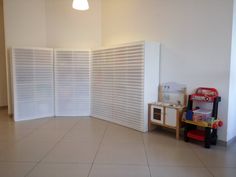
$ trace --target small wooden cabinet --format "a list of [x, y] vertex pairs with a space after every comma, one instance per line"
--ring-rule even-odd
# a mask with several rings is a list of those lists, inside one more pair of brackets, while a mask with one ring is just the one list
[[160, 103], [156, 104], [149, 104], [149, 117], [148, 115], [149, 121], [149, 131], [155, 128], [156, 126], [154, 125], [164, 126], [162, 127], [170, 128], [176, 130], [176, 139], [179, 139], [179, 135], [181, 123], [180, 124], [181, 119], [184, 109], [184, 107], [182, 106], [166, 104], [167, 103]]

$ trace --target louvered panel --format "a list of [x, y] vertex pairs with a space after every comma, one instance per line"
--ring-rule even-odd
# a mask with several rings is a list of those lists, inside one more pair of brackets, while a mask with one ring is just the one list
[[55, 49], [54, 63], [55, 67], [54, 71], [55, 75], [55, 112], [56, 116], [90, 116], [90, 68], [89, 51], [85, 51], [67, 50]]
[[119, 55], [125, 55], [126, 53], [133, 54], [131, 53], [136, 53], [143, 49], [143, 45], [141, 45], [137, 44], [139, 45], [128, 46], [120, 47], [116, 47], [104, 49], [98, 50], [93, 51], [93, 55], [95, 56], [100, 55], [107, 56], [111, 55], [109, 56], [115, 56], [113, 55], [119, 53]]
[[[143, 131], [143, 80], [144, 76], [143, 45], [141, 44], [132, 46], [120, 47], [108, 49], [104, 49], [93, 51], [92, 58], [92, 68], [93, 72], [92, 79], [92, 115], [110, 121], [139, 130]], [[108, 97], [104, 98], [104, 91]], [[133, 122], [132, 124], [129, 122]]]
[[[157, 90], [159, 79], [159, 74], [152, 76], [152, 72], [154, 74], [159, 72], [159, 51], [159, 43], [150, 43], [147, 48], [146, 42], [137, 42], [139, 43], [127, 44], [115, 47], [101, 49], [92, 51], [92, 115], [96, 117], [120, 124], [141, 131], [147, 131], [147, 103], [150, 102], [156, 101], [157, 97]], [[150, 77], [153, 79], [148, 79], [147, 75]], [[146, 90], [150, 91], [149, 95]], [[154, 83], [150, 83], [151, 80]]]
[[54, 116], [54, 98], [53, 75], [53, 49], [25, 48], [13, 48], [11, 53], [12, 61], [13, 88], [14, 106], [14, 118], [16, 121], [21, 120], [27, 120], [37, 118]]
[[[133, 128], [137, 130], [143, 131], [143, 127], [144, 123], [143, 118], [143, 89], [144, 61], [143, 46], [141, 45], [134, 48], [127, 47], [122, 50], [118, 49], [114, 53], [114, 57], [113, 55], [114, 60], [113, 81], [113, 108], [112, 106], [113, 119], [116, 123]], [[133, 54], [136, 56], [132, 59]], [[131, 99], [135, 97], [137, 99]]]
[[95, 57], [95, 53], [93, 51], [92, 53], [92, 80], [91, 78], [92, 84], [91, 86], [92, 90], [92, 97], [91, 110], [92, 116], [106, 120], [110, 121], [112, 118], [112, 93], [113, 75], [112, 77], [113, 68], [110, 57], [103, 59], [104, 54], [99, 54], [99, 57]]

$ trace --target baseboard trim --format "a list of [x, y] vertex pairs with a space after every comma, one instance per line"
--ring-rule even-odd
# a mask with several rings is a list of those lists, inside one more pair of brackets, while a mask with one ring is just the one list
[[217, 143], [218, 145], [227, 147], [228, 145], [229, 144], [225, 141], [221, 140], [217, 140]]
[[8, 106], [0, 106], [0, 110], [7, 110], [8, 108]]
[[234, 143], [236, 143], [236, 136], [232, 138], [228, 141], [218, 140], [217, 144], [223, 146], [227, 147]]
[[236, 136], [235, 136], [228, 141], [227, 142], [227, 146], [232, 145], [230, 144], [236, 143]]

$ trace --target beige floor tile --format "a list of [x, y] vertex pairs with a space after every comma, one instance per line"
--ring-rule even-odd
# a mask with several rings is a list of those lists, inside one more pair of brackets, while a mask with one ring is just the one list
[[139, 143], [105, 143], [107, 144], [102, 144], [98, 153], [95, 160], [95, 163], [98, 164], [104, 163], [107, 164], [111, 163], [112, 164], [131, 164], [146, 165], [147, 163], [145, 152], [144, 145]]
[[4, 155], [4, 160], [8, 161], [21, 162], [36, 162], [40, 160], [52, 149], [55, 144], [55, 143], [49, 141], [47, 142], [40, 142], [36, 140], [34, 141], [22, 141], [14, 145], [7, 150]]
[[115, 125], [113, 123], [106, 121], [105, 120], [93, 117], [90, 117], [93, 122], [102, 124], [107, 125]]
[[31, 134], [32, 131], [33, 133], [33, 129], [29, 129], [25, 128], [26, 129], [19, 129], [11, 127], [13, 128], [9, 129], [6, 129], [0, 130], [0, 142], [15, 142], [21, 140], [25, 137]]
[[235, 177], [236, 175], [236, 168], [211, 168], [209, 169], [214, 176], [215, 177]]
[[[236, 143], [227, 148], [219, 146], [214, 146], [210, 149], [204, 149], [202, 144], [187, 143], [175, 139], [175, 134], [160, 130], [143, 134], [134, 130], [98, 119], [86, 117], [72, 117], [49, 118], [26, 121], [15, 122], [7, 116], [7, 111], [0, 110], [0, 177], [24, 176], [33, 166], [42, 159], [44, 163], [41, 163], [32, 171], [31, 176], [49, 177], [58, 176], [87, 176], [91, 164], [95, 158], [95, 162], [90, 176], [95, 177], [99, 176], [104, 177], [112, 176], [116, 177], [125, 176], [149, 176], [149, 171], [147, 165], [146, 148], [149, 164], [151, 164], [152, 177], [173, 177], [171, 176], [182, 177], [188, 176], [209, 177], [210, 173], [217, 177], [231, 177], [236, 175]], [[204, 168], [204, 166], [208, 167], [211, 173]]]
[[87, 177], [90, 169], [91, 167], [91, 165], [85, 164], [53, 164], [43, 163], [36, 166], [33, 170], [28, 176], [29, 177]]
[[5, 161], [6, 161], [6, 153], [8, 149], [15, 145], [15, 143], [13, 142], [0, 142], [0, 162]]
[[88, 142], [93, 143], [93, 142], [98, 143], [102, 140], [104, 133], [106, 129], [107, 124], [106, 124], [102, 121], [98, 121], [95, 119], [91, 119], [85, 118], [87, 119], [80, 119], [77, 123], [66, 135], [62, 140], [63, 141], [79, 142], [84, 141]]
[[186, 166], [201, 167], [203, 166], [202, 162], [198, 159], [197, 155], [190, 149], [185, 148], [167, 147], [161, 147], [153, 145], [147, 147], [147, 153], [149, 164], [153, 165], [157, 165], [176, 166]]
[[216, 147], [212, 146], [210, 149], [202, 148], [195, 148], [193, 149], [201, 161], [208, 167], [235, 167], [236, 169], [236, 151], [227, 150], [227, 148], [223, 147]]
[[[7, 123], [13, 123], [14, 122], [12, 117], [7, 116], [9, 115], [5, 116], [0, 114], [0, 124]], [[1, 110], [0, 109], [0, 111], [1, 111]]]
[[130, 166], [118, 165], [99, 165], [95, 164], [92, 168], [92, 170], [90, 176], [91, 177], [150, 177], [149, 168], [146, 166], [136, 166], [128, 165]]
[[22, 132], [28, 131], [32, 131], [40, 127], [46, 123], [49, 119], [50, 118], [45, 118], [30, 120], [14, 122], [11, 118], [7, 118], [11, 121], [1, 122], [0, 123], [0, 131], [12, 132], [16, 132], [14, 133], [18, 134]]
[[28, 120], [15, 122], [13, 123], [13, 127], [16, 129], [36, 129], [42, 126], [48, 122], [48, 121], [52, 119], [53, 118], [39, 118], [41, 119]]
[[75, 119], [77, 118], [72, 118], [68, 117], [70, 118], [54, 118], [50, 119], [47, 123], [40, 127], [40, 129], [54, 130], [63, 131], [65, 132], [69, 130], [77, 123], [79, 118]]
[[9, 117], [7, 109], [3, 109], [3, 111], [1, 108], [0, 113], [0, 124], [4, 122], [13, 122], [13, 119], [10, 117]]
[[162, 131], [152, 131], [154, 132], [144, 133], [143, 136], [144, 142], [146, 146], [153, 145], [163, 147], [168, 147], [185, 148], [189, 148], [189, 147], [188, 143], [187, 143], [182, 140], [177, 140], [174, 133], [170, 132]]
[[94, 123], [96, 124], [92, 123], [93, 124], [89, 125], [82, 123], [79, 121], [71, 130], [71, 132], [78, 133], [84, 132], [99, 133], [99, 132], [103, 134], [106, 129], [107, 129], [106, 126], [104, 126], [100, 124]]
[[11, 142], [0, 142], [0, 153], [2, 151], [6, 151], [4, 150], [10, 149], [8, 148], [12, 146], [17, 143]]
[[[4, 120], [4, 121], [0, 119], [0, 130], [4, 130], [11, 129], [14, 125], [14, 124], [13, 120], [9, 121], [8, 120]], [[10, 119], [9, 117], [8, 119]]]
[[227, 147], [227, 151], [228, 150], [236, 152], [236, 142], [235, 142], [231, 144]]
[[33, 163], [0, 163], [0, 177], [25, 177], [25, 175], [36, 165]]
[[94, 143], [90, 143], [82, 142], [78, 143], [74, 142], [60, 142], [47, 156], [43, 161], [46, 162], [52, 162], [75, 163], [92, 163], [96, 153], [98, 146], [98, 144]]
[[82, 118], [78, 120], [78, 122], [74, 128], [78, 128], [79, 129], [83, 128], [88, 129], [101, 128], [105, 128], [108, 124], [109, 126], [109, 123], [105, 121], [99, 119], [88, 117], [84, 118]]
[[128, 128], [116, 125], [112, 125], [111, 127], [110, 125], [106, 132], [104, 137], [103, 142], [105, 143], [109, 142], [110, 143], [143, 143], [143, 140], [142, 133]]
[[55, 143], [59, 141], [66, 133], [67, 132], [56, 130], [51, 130], [45, 129], [47, 130], [40, 129], [36, 129], [38, 130], [33, 131], [31, 134], [24, 138], [24, 140], [31, 141], [40, 141], [38, 142], [44, 141], [55, 142]]
[[102, 139], [105, 131], [105, 129], [96, 129], [87, 130], [83, 128], [79, 129], [73, 129], [66, 134], [62, 141], [77, 142], [88, 142], [93, 143], [93, 142], [97, 143], [101, 142]]
[[208, 171], [206, 168], [187, 167], [168, 167], [162, 166], [164, 167], [156, 166], [151, 166], [150, 168], [151, 172], [151, 176], [154, 177], [213, 177]]

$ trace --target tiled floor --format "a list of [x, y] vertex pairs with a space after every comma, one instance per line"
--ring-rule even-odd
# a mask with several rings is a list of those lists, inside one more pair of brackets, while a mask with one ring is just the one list
[[7, 111], [0, 111], [0, 177], [214, 177], [236, 177], [236, 144], [228, 148], [217, 146], [210, 149], [206, 149], [199, 145], [175, 140], [175, 135], [166, 132], [160, 131], [149, 133], [142, 133], [120, 126], [96, 119], [84, 117], [85, 118], [59, 118], [41, 119], [14, 123], [7, 115]]

